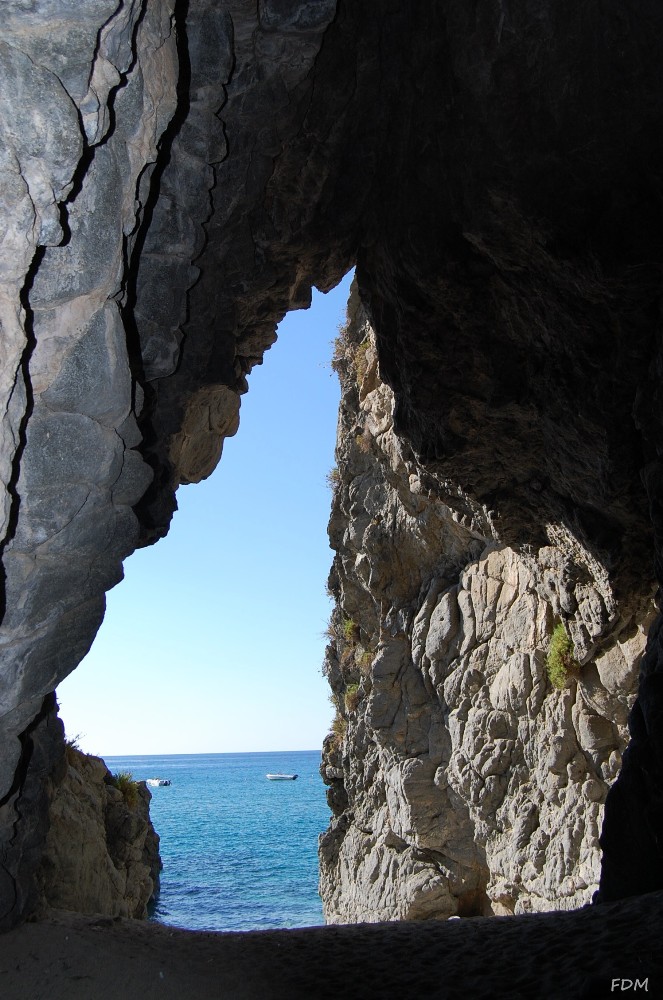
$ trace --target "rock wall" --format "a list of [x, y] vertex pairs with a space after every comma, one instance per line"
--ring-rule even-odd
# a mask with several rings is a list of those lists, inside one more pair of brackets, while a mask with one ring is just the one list
[[[334, 361], [342, 389], [329, 535], [336, 555], [328, 584], [336, 600], [325, 664], [337, 708], [333, 734], [326, 741], [322, 769], [335, 817], [321, 841], [321, 892], [328, 922], [436, 918], [574, 908], [590, 901], [600, 877], [599, 837], [606, 794], [619, 770], [648, 627], [655, 611], [649, 594], [634, 608], [631, 595], [622, 606], [606, 571], [570, 534], [551, 524], [548, 545], [518, 551], [475, 530], [444, 503], [445, 485], [393, 430], [394, 394], [381, 380], [373, 330], [354, 289], [347, 324], [337, 342]], [[545, 663], [554, 625], [564, 622], [579, 666], [560, 691], [551, 684]]]
[[[3, 38], [0, 44], [1, 146], [0, 210], [5, 223], [0, 264], [0, 307], [3, 393], [2, 418], [2, 687], [0, 691], [0, 843], [13, 844], [0, 871], [0, 925], [17, 919], [26, 901], [16, 879], [23, 866], [16, 824], [43, 829], [39, 815], [28, 821], [29, 737], [44, 700], [87, 652], [104, 614], [105, 592], [122, 578], [122, 560], [136, 547], [166, 534], [177, 486], [207, 476], [220, 457], [223, 439], [237, 430], [240, 394], [247, 389], [246, 375], [275, 338], [275, 323], [289, 307], [311, 302], [303, 271], [318, 261], [318, 283], [330, 285], [349, 267], [351, 239], [346, 237], [321, 252], [326, 236], [320, 229], [315, 246], [301, 231], [268, 266], [257, 244], [274, 242], [274, 222], [264, 203], [276, 155], [316, 113], [312, 67], [336, 4], [285, 5], [267, 0], [219, 4], [212, 0], [96, 0], [83, 5], [66, 0], [9, 0], [3, 7]], [[301, 180], [301, 159], [310, 159], [311, 178], [319, 172], [305, 142], [293, 170]], [[205, 249], [217, 256], [202, 280], [196, 261]], [[228, 158], [227, 131], [234, 136], [234, 157]], [[330, 277], [323, 274], [326, 258], [334, 261]], [[272, 236], [260, 237], [259, 218]], [[300, 222], [307, 211], [292, 205]], [[188, 325], [187, 352], [180, 351]], [[228, 104], [224, 122], [217, 115]]]
[[133, 783], [122, 793], [102, 760], [84, 754], [65, 742], [63, 724], [58, 717], [55, 696], [47, 696], [35, 721], [22, 736], [22, 766], [11, 794], [19, 801], [21, 810], [12, 839], [3, 845], [2, 870], [4, 875], [14, 874], [13, 911], [26, 914], [44, 914], [50, 907], [111, 916], [146, 917], [148, 904], [158, 891], [160, 870], [159, 839], [149, 818], [150, 794], [144, 783]]
[[[86, 0], [4, 0], [0, 64], [0, 394], [2, 609], [0, 719], [0, 926], [18, 920], [30, 907], [29, 877], [46, 830], [44, 786], [53, 690], [88, 650], [128, 553], [166, 534], [178, 484], [207, 476], [238, 425], [240, 399], [287, 309], [308, 305], [312, 283], [325, 291], [356, 261], [359, 293], [371, 321], [382, 386], [365, 390], [376, 406], [357, 417], [382, 427], [388, 462], [362, 424], [338, 462], [348, 495], [331, 518], [349, 539], [337, 539], [340, 615], [352, 615], [373, 665], [357, 689], [366, 731], [386, 731], [384, 748], [366, 751], [381, 775], [358, 777], [366, 738], [351, 719], [336, 797], [339, 814], [364, 813], [366, 837], [389, 789], [394, 834], [413, 852], [431, 851], [441, 874], [435, 891], [448, 909], [522, 906], [585, 899], [596, 876], [595, 830], [605, 789], [614, 776], [651, 601], [653, 569], [661, 580], [660, 346], [663, 69], [660, 4], [559, 0], [448, 0], [443, 4], [398, 4], [390, 0]], [[623, 772], [607, 802], [602, 895], [606, 898], [663, 886], [663, 861], [657, 832], [662, 802], [659, 626], [653, 626]], [[556, 618], [567, 623], [582, 668], [579, 680], [560, 696], [545, 688], [541, 659]], [[508, 859], [514, 793], [526, 816], [516, 862]], [[385, 480], [363, 499], [377, 525], [359, 511], [362, 477], [380, 465]], [[432, 819], [448, 801], [460, 833], [434, 833]], [[572, 826], [571, 847], [547, 805], [551, 795]], [[409, 694], [392, 720], [389, 707], [402, 672]], [[429, 770], [420, 784], [406, 768], [402, 762], [421, 759]], [[344, 700], [342, 651], [329, 676]], [[418, 783], [430, 805], [408, 806]], [[489, 758], [475, 734], [490, 728]], [[399, 853], [394, 840], [373, 871]], [[398, 897], [391, 912], [418, 912]], [[594, 803], [581, 818], [571, 800]], [[562, 747], [551, 737], [563, 716]], [[393, 554], [402, 535], [404, 564]]]
[[48, 817], [49, 827], [36, 879], [40, 911], [49, 907], [83, 913], [136, 918], [146, 918], [149, 904], [158, 893], [161, 862], [159, 855], [159, 839], [149, 818], [150, 793], [144, 782], [128, 782], [119, 786], [102, 760], [67, 746], [59, 770], [51, 777], [52, 787]]
[[[4, 220], [1, 274], [3, 377], [7, 379], [3, 421], [3, 571], [2, 674], [0, 746], [0, 840], [10, 842], [17, 817], [27, 815], [20, 785], [29, 766], [24, 735], [43, 700], [86, 653], [104, 614], [105, 592], [122, 578], [122, 560], [137, 546], [139, 524], [132, 510], [153, 475], [135, 447], [142, 440], [135, 420], [140, 408], [140, 391], [132, 375], [124, 311], [129, 293], [126, 265], [145, 211], [150, 176], [164, 131], [175, 110], [178, 69], [171, 2], [24, 3], [11, 1], [3, 6], [0, 76], [3, 168], [0, 195]], [[11, 920], [17, 897], [12, 866], [4, 867], [0, 897], [0, 921]]]

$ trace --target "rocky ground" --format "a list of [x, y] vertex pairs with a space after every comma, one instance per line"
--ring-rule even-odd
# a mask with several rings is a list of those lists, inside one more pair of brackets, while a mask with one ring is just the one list
[[195, 933], [126, 920], [90, 919], [55, 914], [48, 922], [26, 924], [0, 938], [0, 994], [4, 1000], [177, 1000], [324, 1000], [338, 997], [377, 1000], [396, 996], [414, 1000], [493, 999], [526, 1000], [537, 996], [550, 1000], [590, 1000], [636, 990], [660, 997], [663, 990], [663, 963], [658, 930], [663, 914], [663, 894], [657, 894], [569, 913], [461, 921], [347, 926], [238, 934]]

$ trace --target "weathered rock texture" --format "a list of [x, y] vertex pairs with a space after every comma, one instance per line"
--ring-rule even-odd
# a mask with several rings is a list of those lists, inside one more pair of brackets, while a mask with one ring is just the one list
[[[131, 372], [128, 325], [122, 314], [131, 291], [127, 265], [147, 204], [147, 192], [159, 142], [177, 106], [176, 87], [179, 73], [171, 2], [86, 2], [5, 3], [0, 56], [2, 110], [0, 205], [6, 223], [2, 248], [2, 378], [6, 380], [3, 412], [4, 584], [0, 753], [0, 841], [10, 843], [17, 816], [26, 816], [16, 775], [30, 769], [23, 737], [43, 699], [85, 654], [104, 615], [104, 592], [122, 578], [122, 559], [135, 548], [140, 530], [132, 509], [153, 475], [135, 447], [142, 440], [135, 421], [141, 396]], [[9, 919], [16, 905], [15, 868], [5, 865], [0, 876], [0, 922]]]
[[[630, 594], [623, 608], [606, 572], [570, 534], [551, 527], [551, 544], [518, 552], [465, 524], [444, 502], [445, 485], [393, 431], [394, 393], [380, 378], [374, 332], [355, 292], [351, 298], [348, 324], [337, 342], [334, 361], [342, 387], [330, 539], [337, 552], [329, 584], [336, 599], [325, 666], [338, 708], [334, 735], [327, 740], [322, 769], [335, 817], [321, 844], [321, 889], [328, 921], [340, 922], [522, 912], [576, 907], [590, 901], [600, 876], [599, 836], [606, 792], [618, 773], [653, 604], [646, 595], [635, 608]], [[581, 669], [558, 691], [547, 678], [546, 657], [554, 622], [565, 622]]]
[[[309, 303], [311, 284], [327, 290], [356, 261], [360, 296], [370, 316], [382, 387], [366, 388], [369, 449], [340, 463], [378, 477], [372, 497], [355, 477], [333, 518], [350, 517], [337, 580], [344, 612], [357, 615], [359, 638], [375, 656], [362, 686], [364, 727], [351, 722], [356, 763], [343, 768], [355, 816], [374, 817], [388, 789], [395, 841], [375, 861], [406, 856], [393, 877], [393, 914], [432, 912], [396, 887], [410, 881], [415, 851], [430, 851], [447, 871], [434, 886], [443, 914], [460, 903], [473, 912], [494, 900], [506, 908], [585, 899], [596, 873], [595, 833], [606, 785], [614, 776], [650, 606], [654, 566], [662, 574], [660, 334], [663, 77], [661, 4], [562, 0], [452, 0], [428, 5], [373, 0], [3, 0], [0, 48], [0, 394], [1, 551], [4, 588], [0, 706], [0, 925], [16, 921], [31, 905], [22, 871], [32, 869], [45, 833], [39, 745], [47, 755], [48, 696], [88, 649], [127, 554], [166, 533], [177, 485], [207, 476], [238, 423], [239, 401], [285, 310]], [[624, 770], [606, 806], [603, 898], [663, 887], [661, 700], [662, 658], [656, 624], [648, 647]], [[554, 617], [567, 621], [583, 669], [578, 684], [559, 696], [544, 687], [542, 657]], [[402, 566], [389, 567], [398, 534], [407, 540]], [[370, 778], [358, 764], [363, 750], [383, 771]], [[399, 677], [405, 692], [394, 719], [390, 713]], [[388, 734], [384, 747], [369, 743], [369, 728]], [[346, 838], [374, 835], [369, 823]], [[446, 854], [451, 839], [469, 853]], [[368, 523], [388, 508], [387, 523]], [[425, 809], [407, 803], [433, 796]]]
[[158, 892], [161, 866], [158, 837], [149, 818], [150, 793], [144, 782], [126, 783], [118, 787], [111, 773], [101, 759], [67, 747], [60, 766], [51, 779], [52, 785], [48, 828], [43, 855], [36, 876], [40, 906], [91, 914], [139, 918], [147, 917], [148, 905]]
[[15, 906], [17, 912], [43, 913], [52, 908], [113, 916], [146, 917], [148, 904], [158, 891], [161, 866], [158, 837], [149, 818], [150, 793], [144, 783], [133, 783], [124, 793], [115, 786], [115, 780], [101, 759], [83, 754], [65, 742], [63, 725], [58, 717], [55, 696], [47, 695], [37, 718], [22, 737], [22, 760], [27, 762], [26, 771], [17, 776], [22, 811], [13, 836], [3, 847], [3, 869], [17, 872]]

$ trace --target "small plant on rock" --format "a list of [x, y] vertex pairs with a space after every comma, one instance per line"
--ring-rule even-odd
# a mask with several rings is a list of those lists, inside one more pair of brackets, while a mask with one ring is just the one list
[[371, 450], [371, 435], [367, 428], [364, 428], [363, 433], [355, 435], [355, 445], [363, 454], [369, 454]]
[[338, 326], [338, 334], [332, 344], [331, 368], [337, 375], [341, 381], [344, 377], [346, 373], [348, 364], [346, 355], [347, 351], [348, 335], [348, 322]]
[[359, 685], [356, 683], [349, 683], [346, 688], [344, 698], [345, 707], [348, 712], [355, 712], [360, 700]]
[[357, 347], [354, 360], [355, 372], [357, 381], [360, 386], [365, 377], [368, 365], [367, 360], [367, 353], [370, 343], [368, 339], [366, 339]]
[[555, 688], [562, 690], [566, 685], [570, 677], [576, 675], [579, 669], [579, 665], [574, 657], [573, 643], [564, 626], [560, 622], [553, 631], [547, 658], [547, 670], [550, 681]]
[[353, 645], [358, 641], [359, 635], [359, 627], [355, 621], [351, 618], [345, 617], [342, 624], [344, 641], [349, 645]]
[[329, 489], [333, 492], [338, 488], [340, 481], [340, 473], [338, 467], [334, 467], [330, 469], [326, 476], [326, 483]]
[[335, 643], [337, 639], [337, 631], [333, 615], [332, 615], [329, 620], [328, 624], [322, 634], [323, 638], [326, 638], [330, 643]]
[[138, 783], [134, 781], [131, 773], [127, 771], [123, 771], [111, 776], [111, 784], [120, 791], [124, 799], [126, 805], [130, 808], [135, 807], [138, 799]]
[[373, 654], [369, 649], [364, 649], [355, 659], [360, 671], [364, 674], [369, 674], [373, 659]]
[[340, 750], [347, 732], [347, 721], [338, 711], [332, 722], [331, 730], [336, 748]]
[[82, 753], [80, 745], [80, 739], [82, 738], [82, 734], [76, 734], [72, 736], [66, 736], [64, 741], [66, 758], [68, 763], [73, 765], [75, 763], [76, 755]]

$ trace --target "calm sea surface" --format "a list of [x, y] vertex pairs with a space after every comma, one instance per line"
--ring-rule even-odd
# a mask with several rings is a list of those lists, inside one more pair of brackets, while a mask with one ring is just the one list
[[[316, 751], [236, 754], [106, 757], [106, 764], [113, 773], [129, 770], [137, 781], [157, 776], [172, 780], [171, 786], [152, 788], [151, 818], [160, 837], [163, 866], [160, 895], [154, 917], [159, 922], [191, 929], [210, 930], [242, 930], [310, 926], [324, 923], [318, 891], [317, 837], [327, 826], [330, 815], [320, 774], [320, 753]], [[298, 773], [297, 781], [273, 782], [265, 778], [266, 772]]]

